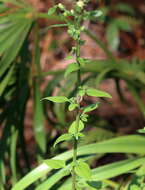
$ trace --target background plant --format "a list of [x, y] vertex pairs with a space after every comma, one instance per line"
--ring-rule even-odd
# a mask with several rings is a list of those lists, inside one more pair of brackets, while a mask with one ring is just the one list
[[[37, 159], [40, 161], [48, 152], [53, 156], [55, 151], [50, 148], [54, 140], [50, 135], [49, 137], [49, 141], [44, 130], [44, 120], [45, 116], [52, 122], [53, 126], [57, 126], [59, 133], [66, 127], [68, 114], [66, 116], [66, 108], [65, 104], [57, 104], [53, 105], [53, 112], [56, 116], [58, 120], [52, 120], [46, 111], [43, 110], [42, 104], [40, 101], [42, 94], [40, 87], [43, 78], [48, 75], [54, 76], [45, 89], [43, 97], [51, 95], [55, 86], [59, 88], [58, 95], [62, 94], [69, 97], [76, 93], [76, 88], [73, 87], [76, 81], [76, 75], [72, 74], [66, 78], [66, 86], [62, 88], [64, 70], [44, 72], [41, 71], [40, 66], [40, 50], [39, 43], [42, 36], [38, 20], [41, 18], [47, 18], [49, 22], [53, 19], [58, 20], [57, 23], [61, 22], [57, 15], [58, 14], [50, 15], [39, 12], [27, 2], [23, 1], [1, 1], [0, 7], [1, 13], [0, 19], [1, 25], [0, 29], [1, 33], [0, 38], [0, 49], [1, 53], [0, 70], [0, 89], [1, 95], [0, 102], [1, 112], [0, 121], [3, 127], [1, 127], [2, 132], [0, 144], [1, 148], [0, 161], [1, 175], [1, 189], [7, 189], [26, 173], [30, 170], [30, 155], [27, 151], [27, 145], [24, 136], [24, 123], [26, 106], [30, 97], [32, 97], [34, 101], [34, 124], [35, 138], [37, 146]], [[117, 89], [121, 98], [124, 99], [120, 90], [120, 78], [125, 81], [138, 104], [143, 114], [144, 114], [144, 105], [142, 100], [140, 97], [140, 93], [144, 87], [144, 60], [133, 59], [133, 60], [116, 59], [104, 44], [96, 36], [93, 32], [87, 29], [83, 31], [93, 39], [105, 52], [108, 58], [108, 60], [86, 61], [85, 65], [81, 67], [83, 73], [88, 74], [83, 76], [82, 83], [88, 85], [92, 80], [95, 88], [104, 80], [108, 78], [113, 78], [116, 83]], [[105, 135], [104, 139], [109, 138], [116, 135], [105, 130], [100, 129], [99, 134]], [[86, 138], [90, 136], [91, 141], [93, 136], [94, 142], [99, 139], [99, 136], [94, 136], [89, 133]], [[56, 148], [58, 152], [62, 152], [67, 146], [64, 147], [60, 145]], [[6, 175], [7, 166], [8, 164], [12, 175]], [[32, 41], [35, 45], [32, 52], [30, 48]], [[21, 165], [22, 156], [24, 159], [24, 166]], [[62, 23], [58, 27], [64, 27]], [[121, 64], [120, 68], [115, 64]], [[47, 103], [47, 107], [52, 107]], [[105, 153], [105, 149], [103, 154], [107, 153], [107, 148]], [[125, 152], [125, 150], [120, 150], [120, 152]], [[50, 28], [54, 28], [57, 26], [55, 25]], [[16, 148], [17, 147], [18, 151], [16, 154]], [[135, 149], [132, 153], [136, 153]], [[93, 22], [92, 19], [88, 22]], [[48, 27], [44, 29], [47, 31]], [[72, 88], [67, 88], [71, 86]]]

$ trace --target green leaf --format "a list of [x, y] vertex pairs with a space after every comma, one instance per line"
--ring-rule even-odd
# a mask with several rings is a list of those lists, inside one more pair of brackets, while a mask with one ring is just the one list
[[70, 110], [68, 111], [72, 111], [79, 106], [77, 105], [79, 104], [72, 103], [71, 103], [68, 108]]
[[86, 20], [96, 20], [96, 18], [101, 16], [103, 13], [101, 10], [93, 10], [91, 11], [85, 11], [83, 19]]
[[88, 181], [87, 183], [89, 186], [98, 190], [98, 189], [102, 189], [103, 184], [102, 183], [101, 181]]
[[87, 180], [89, 180], [91, 177], [92, 173], [90, 168], [88, 164], [82, 161], [79, 161], [77, 165], [75, 167], [75, 171], [77, 175]]
[[145, 126], [143, 129], [139, 129], [138, 132], [141, 133], [145, 133]]
[[35, 190], [47, 190], [52, 189], [50, 188], [58, 182], [61, 181], [62, 178], [69, 175], [70, 173], [70, 165], [66, 166], [65, 168], [63, 168], [55, 173], [55, 174], [46, 179], [46, 180], [35, 188]]
[[69, 60], [74, 58], [74, 57], [70, 55], [66, 57], [65, 56], [65, 60]]
[[55, 5], [54, 7], [53, 7], [49, 9], [47, 14], [50, 16], [51, 15], [55, 13], [57, 8]]
[[[75, 120], [71, 125], [69, 129], [69, 133], [71, 134], [75, 134], [76, 133], [76, 129], [77, 125], [76, 127], [77, 123]], [[80, 119], [79, 122], [78, 132], [82, 131], [84, 128], [84, 124]]]
[[120, 41], [119, 34], [119, 29], [116, 23], [112, 22], [108, 25], [107, 29], [107, 33], [106, 34], [109, 45], [114, 52], [118, 47]]
[[124, 13], [127, 13], [133, 15], [135, 14], [134, 8], [128, 4], [124, 3], [119, 3], [115, 6], [115, 10], [116, 8], [119, 12], [120, 11]]
[[[119, 137], [104, 141], [100, 143], [96, 143], [79, 147], [78, 150], [78, 156], [80, 156], [92, 154], [117, 153], [128, 153], [141, 154], [145, 154], [145, 139], [143, 136], [135, 135], [127, 135], [129, 136], [125, 136]], [[19, 181], [12, 189], [13, 190], [22, 190], [29, 186], [29, 185], [33, 183], [40, 178], [48, 174], [51, 170], [51, 169], [47, 164], [43, 163], [30, 172]], [[145, 158], [135, 158], [132, 162], [128, 160], [128, 164], [130, 163], [132, 167], [126, 167], [125, 165], [124, 169], [120, 170], [120, 173], [128, 171], [127, 169], [131, 170], [141, 165], [145, 162]], [[66, 161], [72, 158], [73, 152], [72, 150], [64, 153], [57, 155], [59, 156], [54, 157], [54, 159], [61, 159]], [[108, 175], [112, 176], [111, 170], [109, 171], [108, 169]], [[120, 168], [126, 164], [123, 163]], [[114, 177], [117, 174], [113, 173]], [[103, 172], [102, 177], [105, 176]], [[98, 173], [99, 177], [100, 173]], [[110, 170], [112, 167], [111, 165]], [[103, 169], [106, 170], [106, 169], [107, 168]]]
[[87, 122], [88, 118], [88, 115], [83, 113], [81, 116], [81, 120], [85, 122]]
[[68, 65], [64, 75], [66, 77], [71, 73], [75, 71], [79, 70], [79, 67], [77, 63], [72, 63]]
[[91, 112], [92, 111], [96, 109], [97, 107], [98, 109], [98, 104], [100, 103], [94, 103], [96, 104], [91, 104], [83, 108], [83, 113]]
[[38, 149], [39, 150], [40, 148], [41, 152], [40, 154], [38, 151], [38, 159], [43, 159], [42, 153], [43, 154], [44, 154], [46, 150], [46, 134], [44, 126], [44, 120], [45, 122], [44, 116], [44, 112], [42, 102], [40, 102], [41, 97], [41, 93], [39, 85], [39, 82], [37, 81], [35, 81], [33, 85], [34, 85], [34, 109], [33, 114], [34, 114], [33, 118], [34, 130], [34, 134]]
[[82, 133], [78, 133], [78, 137], [81, 137], [82, 138], [86, 136]]
[[[122, 174], [124, 174], [138, 167], [144, 163], [145, 159], [145, 158], [132, 158], [134, 159], [129, 159], [121, 161], [116, 162], [112, 164], [113, 163], [109, 164], [105, 165], [106, 166], [101, 166], [97, 168], [92, 170], [92, 173], [91, 182], [98, 182], [98, 181], [107, 179], [112, 178], [118, 176]], [[65, 186], [64, 184], [63, 188], [60, 188], [60, 190], [66, 189], [65, 188], [66, 186], [68, 190], [71, 186], [71, 181], [69, 181], [69, 183]], [[82, 178], [80, 181], [80, 183], [84, 181]]]
[[84, 89], [80, 89], [78, 93], [79, 96], [83, 97], [85, 94], [85, 90]]
[[80, 57], [79, 56], [78, 60], [81, 66], [84, 66], [85, 64], [85, 62], [86, 64], [88, 60]]
[[108, 164], [104, 166], [101, 166], [95, 169], [93, 169], [93, 174], [92, 179], [93, 181], [97, 181], [105, 179], [108, 179], [122, 174], [130, 171], [138, 167], [144, 163], [145, 158], [132, 158], [134, 159], [129, 159], [121, 161], [114, 163]]
[[57, 139], [54, 144], [54, 147], [59, 143], [63, 141], [67, 141], [71, 139], [72, 138], [72, 134], [64, 134], [59, 137]]
[[10, 160], [10, 164], [12, 172], [12, 180], [13, 186], [16, 182], [17, 180], [17, 176], [16, 161], [16, 150], [17, 144], [18, 134], [18, 130], [14, 128], [16, 127], [12, 126], [12, 133], [11, 140], [10, 149], [11, 153]]
[[137, 176], [141, 176], [145, 175], [145, 163], [137, 170], [136, 174]]
[[63, 160], [47, 159], [49, 160], [44, 160], [44, 164], [45, 163], [50, 167], [53, 169], [58, 169], [66, 167], [65, 166], [65, 161]]
[[114, 21], [116, 25], [119, 29], [120, 30], [127, 31], [131, 31], [131, 25], [128, 21], [127, 19], [123, 18], [116, 18], [118, 19], [114, 19], [116, 20]]
[[0, 97], [2, 95], [10, 80], [12, 80], [12, 76], [14, 71], [14, 66], [12, 66], [9, 70], [7, 74], [1, 82], [0, 85]]
[[132, 185], [131, 185], [129, 189], [132, 190], [141, 190], [141, 189], [138, 185], [134, 184]]
[[94, 20], [95, 19], [98, 17], [102, 16], [103, 12], [100, 10], [92, 10], [94, 11], [90, 11], [89, 14], [89, 18]]
[[53, 97], [48, 97], [41, 99], [43, 100], [47, 100], [57, 103], [62, 103], [69, 102], [69, 99], [67, 97], [63, 96], [51, 96]]
[[86, 94], [89, 96], [100, 97], [112, 98], [111, 95], [106, 92], [98, 90], [91, 88], [90, 88], [86, 90]]
[[0, 68], [1, 66], [0, 72], [0, 76], [2, 76], [6, 70], [10, 67], [10, 65], [14, 59], [15, 59], [21, 48], [28, 33], [30, 29], [32, 23], [33, 22], [29, 21], [22, 23], [22, 21], [20, 21], [22, 26], [24, 23], [25, 27], [24, 29], [23, 27], [23, 30], [20, 35], [18, 35], [16, 40], [15, 43], [11, 44], [11, 46], [10, 46], [2, 57], [0, 63]]

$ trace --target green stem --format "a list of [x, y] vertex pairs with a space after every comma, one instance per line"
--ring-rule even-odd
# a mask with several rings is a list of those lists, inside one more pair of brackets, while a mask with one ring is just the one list
[[77, 42], [76, 56], [76, 61], [79, 67], [79, 70], [77, 72], [77, 88], [80, 86], [81, 82], [81, 78], [80, 65], [79, 61], [80, 53], [80, 48], [79, 39]]
[[[72, 176], [72, 190], [76, 190], [76, 178], [75, 167], [77, 163], [77, 154], [78, 140], [75, 136], [74, 138], [74, 142], [73, 153], [73, 161]], [[76, 41], [76, 61], [79, 67], [79, 70], [77, 72], [77, 81], [76, 88], [78, 89], [81, 83], [81, 77], [80, 64], [79, 60], [80, 56], [80, 35], [79, 35], [77, 40]], [[80, 113], [80, 105], [79, 106], [79, 107], [77, 111], [76, 121], [76, 125], [75, 134], [79, 133], [78, 132], [79, 127]], [[81, 21], [81, 17], [77, 17], [77, 19], [75, 21], [76, 25], [76, 29], [79, 30], [80, 28]], [[78, 99], [77, 102], [79, 105], [80, 103]]]
[[119, 186], [119, 184], [113, 181], [106, 179], [104, 180], [102, 180], [102, 181], [111, 187], [117, 189]]
[[[72, 190], [76, 190], [76, 178], [75, 167], [77, 163], [77, 151], [78, 145], [78, 141], [74, 136], [74, 140], [73, 155], [73, 161], [72, 176]], [[80, 114], [79, 112], [76, 118], [76, 129], [75, 133], [77, 134], [78, 133], [79, 125]]]

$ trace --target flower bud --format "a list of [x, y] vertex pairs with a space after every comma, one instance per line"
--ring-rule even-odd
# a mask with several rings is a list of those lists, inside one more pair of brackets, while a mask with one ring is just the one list
[[62, 10], [64, 10], [64, 5], [60, 3], [59, 2], [58, 7]]
[[80, 0], [77, 2], [77, 6], [81, 8], [85, 7], [84, 6], [84, 2], [81, 0]]
[[72, 9], [70, 10], [71, 14], [74, 14], [74, 10]]

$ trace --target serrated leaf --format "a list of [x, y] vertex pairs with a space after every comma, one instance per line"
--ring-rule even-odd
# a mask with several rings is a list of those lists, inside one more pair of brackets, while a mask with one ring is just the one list
[[58, 169], [66, 167], [65, 166], [65, 161], [61, 160], [49, 159], [48, 160], [44, 160], [44, 164], [45, 163], [50, 167], [54, 169]]
[[[76, 126], [77, 128], [76, 124], [77, 124], [75, 120], [71, 125], [69, 129], [69, 133], [71, 134], [75, 134], [76, 132]], [[84, 128], [84, 124], [80, 119], [79, 123], [78, 132], [82, 131]]]
[[95, 110], [97, 107], [98, 109], [98, 103], [94, 103], [96, 104], [91, 104], [85, 107], [83, 111], [83, 113], [85, 113]]
[[64, 76], [66, 77], [71, 73], [75, 71], [79, 70], [79, 67], [77, 63], [73, 63], [69, 64], [65, 72]]
[[92, 89], [94, 88], [89, 88], [86, 90], [86, 94], [89, 96], [100, 97], [112, 98], [111, 95], [106, 92], [100, 90]]
[[56, 8], [58, 7], [55, 6], [49, 9], [47, 14], [50, 16], [51, 15], [55, 13], [56, 12]]
[[90, 168], [88, 164], [82, 161], [79, 161], [77, 166], [76, 164], [75, 170], [76, 174], [81, 177], [88, 180], [91, 178], [92, 173]]
[[43, 100], [47, 100], [57, 103], [62, 103], [69, 102], [69, 99], [67, 97], [63, 96], [51, 96], [53, 97], [48, 97], [41, 99]]
[[67, 141], [71, 139], [72, 138], [72, 134], [64, 134], [59, 137], [57, 139], [54, 144], [54, 147], [59, 143], [63, 141]]

